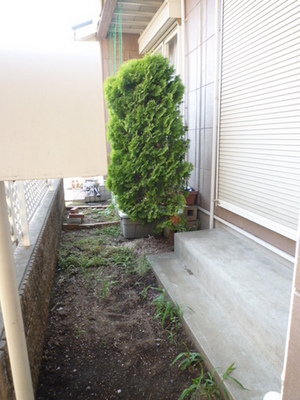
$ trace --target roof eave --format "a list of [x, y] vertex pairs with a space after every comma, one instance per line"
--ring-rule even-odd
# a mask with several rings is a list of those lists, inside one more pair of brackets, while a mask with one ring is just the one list
[[98, 23], [97, 32], [97, 39], [103, 39], [107, 37], [107, 36], [113, 15], [118, 2], [118, 0], [108, 0], [110, 1], [105, 1], [104, 4], [102, 12]]

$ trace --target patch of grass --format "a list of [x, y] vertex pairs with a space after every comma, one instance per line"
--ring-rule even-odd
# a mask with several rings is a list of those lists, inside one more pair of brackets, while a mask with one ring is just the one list
[[200, 376], [195, 379], [193, 379], [192, 383], [188, 388], [184, 390], [180, 396], [179, 400], [183, 400], [188, 396], [190, 400], [194, 399], [197, 396], [201, 396], [200, 392], [201, 388], [201, 385], [204, 378], [204, 376], [202, 373]]
[[177, 328], [171, 327], [168, 331], [167, 329], [168, 336], [168, 340], [176, 346], [177, 346], [176, 334]]
[[195, 379], [193, 379], [192, 384], [186, 389], [182, 393], [179, 400], [183, 400], [188, 397], [190, 400], [202, 397], [206, 397], [210, 400], [217, 399], [222, 400], [222, 396], [221, 391], [225, 394], [226, 400], [230, 400], [229, 394], [224, 383], [227, 380], [231, 380], [243, 390], [247, 390], [239, 381], [230, 375], [236, 368], [233, 362], [227, 369], [223, 375], [219, 383], [215, 382], [215, 375], [218, 368], [213, 369], [212, 373], [208, 372], [205, 374], [203, 369], [201, 366], [201, 374]]
[[136, 272], [137, 258], [134, 250], [129, 248], [123, 247], [119, 247], [121, 248], [116, 248], [114, 252], [114, 266], [117, 267], [121, 267], [126, 273], [130, 273], [134, 274]]
[[70, 271], [71, 268], [81, 268], [84, 264], [86, 261], [86, 257], [80, 254], [81, 253], [75, 254], [69, 254], [69, 255], [65, 257], [60, 253], [59, 256], [59, 262], [58, 264], [60, 269]]
[[162, 289], [161, 294], [154, 299], [152, 303], [156, 304], [156, 313], [155, 318], [161, 320], [161, 326], [167, 330], [171, 331], [171, 328], [179, 329], [181, 326], [182, 311], [181, 307], [177, 304], [173, 303], [172, 301], [168, 299], [165, 289]]
[[93, 275], [94, 281], [96, 285], [100, 283], [102, 280], [103, 269], [104, 268], [100, 267], [95, 271], [94, 270]]
[[98, 293], [100, 297], [104, 298], [108, 297], [110, 290], [111, 287], [118, 284], [118, 281], [112, 280], [110, 280], [111, 278], [112, 277], [108, 277], [102, 281], [102, 287], [99, 291]]
[[110, 207], [106, 208], [86, 208], [82, 210], [82, 211], [85, 216], [89, 216], [95, 220], [95, 222], [105, 222], [109, 220], [110, 221], [118, 221], [120, 218], [118, 214], [114, 208]]
[[80, 251], [84, 252], [88, 255], [91, 256], [100, 254], [103, 251], [104, 247], [103, 239], [100, 237], [95, 237], [91, 236], [91, 237], [79, 239], [76, 244], [76, 245], [80, 250]]
[[178, 362], [179, 362], [179, 366], [182, 370], [183, 371], [189, 368], [195, 368], [199, 366], [202, 368], [202, 364], [205, 360], [203, 356], [199, 353], [190, 351], [186, 346], [186, 351], [179, 354], [174, 360], [171, 365], [172, 366]]
[[[150, 289], [153, 290], [160, 290], [159, 288], [151, 286], [152, 285], [145, 286], [145, 284], [143, 288], [139, 293], [140, 297], [141, 295], [142, 300], [146, 300], [148, 292]], [[142, 285], [142, 283], [138, 282], [136, 282], [135, 285]]]
[[111, 225], [113, 226], [104, 227], [100, 229], [97, 229], [96, 234], [102, 235], [104, 236], [108, 236], [116, 238], [120, 236], [121, 236], [121, 229], [120, 225]]
[[69, 273], [72, 268], [80, 268], [84, 273], [86, 276], [86, 270], [91, 268], [94, 267], [98, 267], [102, 265], [105, 261], [105, 260], [102, 254], [100, 255], [95, 255], [91, 257], [87, 254], [82, 254], [78, 253], [76, 254], [71, 254], [65, 258], [63, 258], [60, 254], [59, 261], [59, 268], [63, 270], [67, 270]]
[[149, 261], [147, 260], [146, 256], [145, 256], [137, 258], [137, 262], [136, 271], [138, 275], [143, 276], [147, 274], [151, 269], [151, 265]]

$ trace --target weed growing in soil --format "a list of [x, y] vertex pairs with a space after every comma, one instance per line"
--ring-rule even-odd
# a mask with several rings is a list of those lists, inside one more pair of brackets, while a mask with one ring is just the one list
[[[212, 373], [204, 371], [202, 362], [206, 360], [197, 353], [190, 353], [188, 350], [188, 353], [182, 353], [177, 356], [171, 365], [174, 365], [181, 357], [185, 356], [185, 358], [180, 362], [179, 366], [184, 370], [190, 365], [193, 357], [194, 358], [195, 356], [197, 360], [197, 364], [200, 368], [200, 374], [197, 378], [192, 380], [192, 384], [186, 389], [182, 393], [179, 400], [183, 400], [187, 397], [191, 400], [197, 398], [204, 397], [210, 400], [218, 399], [222, 400], [222, 396], [221, 391], [222, 390], [226, 398], [226, 400], [230, 400], [229, 394], [224, 383], [227, 380], [232, 380], [236, 384], [242, 389], [247, 390], [239, 381], [230, 375], [236, 368], [233, 363], [230, 365], [222, 376], [222, 379], [217, 383], [215, 379], [215, 375], [218, 368], [213, 369]], [[198, 354], [200, 358], [198, 363]], [[193, 354], [192, 358], [189, 355]]]
[[107, 278], [102, 281], [102, 287], [99, 292], [99, 294], [102, 298], [106, 298], [109, 294], [111, 287], [118, 284], [118, 281], [113, 280], [109, 280], [113, 277], [108, 276]]
[[[202, 365], [205, 360], [203, 356], [200, 353], [196, 352], [190, 351], [188, 347], [186, 347], [186, 351], [179, 354], [174, 360], [171, 365], [171, 367], [178, 362], [179, 362], [179, 366], [181, 369], [183, 371], [189, 368], [195, 368], [199, 366], [203, 369]], [[181, 360], [180, 362], [178, 361]]]
[[182, 317], [182, 308], [175, 304], [167, 298], [167, 295], [165, 289], [161, 289], [161, 294], [153, 300], [153, 303], [156, 304], [156, 313], [155, 318], [161, 320], [161, 326], [167, 330], [172, 330], [173, 329], [177, 330], [182, 326], [180, 321]]
[[137, 260], [136, 271], [138, 275], [143, 276], [148, 273], [151, 269], [151, 265], [150, 263], [144, 255], [143, 257], [139, 257]]

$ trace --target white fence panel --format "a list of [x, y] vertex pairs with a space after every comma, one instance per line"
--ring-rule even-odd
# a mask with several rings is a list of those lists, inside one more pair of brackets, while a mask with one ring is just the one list
[[[16, 247], [22, 238], [24, 233], [22, 227], [24, 227], [24, 222], [21, 217], [21, 216], [25, 214], [27, 219], [27, 224], [29, 224], [42, 201], [49, 188], [49, 184], [47, 180], [27, 180], [20, 183], [9, 181], [5, 182], [5, 187], [9, 220], [11, 232], [11, 237], [13, 246]], [[24, 193], [24, 197], [20, 195], [18, 188], [19, 184], [23, 184]], [[21, 198], [25, 198], [25, 203], [24, 205]]]

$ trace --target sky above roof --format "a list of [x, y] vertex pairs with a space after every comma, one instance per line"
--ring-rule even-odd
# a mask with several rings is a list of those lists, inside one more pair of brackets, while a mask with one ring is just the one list
[[53, 0], [49, 1], [41, 0], [10, 0], [1, 2], [0, 9], [0, 42], [4, 43], [15, 42], [33, 42], [73, 40], [73, 35], [72, 26], [79, 24], [88, 20], [94, 19], [96, 20], [100, 12], [100, 0]]

